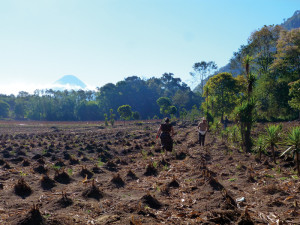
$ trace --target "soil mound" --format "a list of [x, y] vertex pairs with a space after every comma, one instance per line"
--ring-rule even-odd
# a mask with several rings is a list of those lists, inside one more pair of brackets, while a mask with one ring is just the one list
[[29, 196], [30, 194], [31, 196], [32, 190], [29, 185], [25, 182], [24, 178], [20, 178], [22, 179], [19, 179], [17, 183], [14, 187], [14, 190], [15, 194], [23, 198], [25, 198]]
[[38, 207], [35, 204], [30, 211], [29, 211], [27, 215], [18, 222], [15, 224], [20, 225], [44, 225], [46, 224], [45, 220], [41, 214]]
[[104, 197], [104, 195], [94, 183], [94, 180], [92, 184], [88, 189], [87, 188], [84, 192], [83, 190], [82, 196], [86, 198], [93, 198], [99, 201], [100, 199]]
[[156, 209], [160, 209], [162, 206], [162, 204], [155, 198], [149, 194], [145, 195], [144, 195], [141, 200], [142, 200], [143, 203], [147, 205], [151, 208]]

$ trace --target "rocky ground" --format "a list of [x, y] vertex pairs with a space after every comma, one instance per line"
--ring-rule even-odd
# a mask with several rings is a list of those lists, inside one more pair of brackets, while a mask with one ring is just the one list
[[[299, 208], [300, 198], [300, 184], [292, 159], [278, 159], [275, 165], [270, 156], [264, 156], [259, 161], [254, 154], [247, 154], [240, 151], [237, 143], [229, 143], [210, 131], [207, 136], [206, 145], [203, 149], [197, 143], [196, 123], [179, 122], [174, 126], [176, 133], [173, 153], [164, 154], [161, 149], [159, 143], [155, 138], [159, 122], [149, 121], [116, 124], [113, 128], [106, 128], [103, 123], [45, 123], [12, 121], [14, 122], [0, 122], [0, 224], [171, 224], [300, 224]], [[256, 124], [254, 135], [264, 132], [265, 124]], [[285, 131], [291, 126], [300, 126], [297, 122], [283, 124]], [[280, 145], [277, 154], [287, 147]]]

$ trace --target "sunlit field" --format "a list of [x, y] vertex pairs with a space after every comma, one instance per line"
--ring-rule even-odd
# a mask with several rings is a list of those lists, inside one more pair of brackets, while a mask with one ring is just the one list
[[[278, 221], [295, 224], [299, 223], [298, 209], [299, 195], [299, 177], [295, 168], [294, 158], [277, 156], [287, 147], [281, 143], [276, 150], [276, 165], [273, 161], [272, 152], [268, 148], [259, 160], [256, 152], [246, 153], [241, 150], [238, 136], [233, 143], [230, 131], [226, 134], [220, 130], [211, 129], [207, 135], [206, 146], [202, 149], [197, 142], [196, 124], [186, 121], [177, 121], [174, 127], [176, 133], [173, 152], [162, 152], [159, 139], [154, 138], [160, 122], [147, 121], [116, 123], [114, 127], [106, 127], [103, 122], [15, 122], [0, 122], [0, 158], [1, 170], [0, 179], [1, 189], [0, 194], [1, 224], [32, 224], [34, 220], [39, 224], [156, 224], [165, 223], [169, 224], [190, 223], [224, 224], [242, 222], [267, 224]], [[282, 141], [288, 129], [299, 126], [298, 122], [283, 123]], [[265, 132], [265, 127], [271, 124], [256, 124], [254, 128], [255, 137]]]

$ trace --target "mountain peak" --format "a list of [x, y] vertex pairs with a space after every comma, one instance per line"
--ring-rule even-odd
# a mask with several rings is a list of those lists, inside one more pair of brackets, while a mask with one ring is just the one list
[[59, 89], [63, 88], [64, 87], [66, 89], [83, 89], [87, 87], [85, 83], [83, 83], [80, 79], [73, 75], [64, 75], [63, 77], [58, 80], [53, 84], [58, 85], [59, 85]]

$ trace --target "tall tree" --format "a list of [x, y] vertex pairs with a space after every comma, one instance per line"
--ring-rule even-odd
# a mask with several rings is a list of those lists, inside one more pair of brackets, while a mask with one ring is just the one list
[[125, 124], [125, 120], [129, 120], [131, 118], [132, 114], [131, 106], [127, 105], [123, 105], [119, 107], [118, 110], [117, 110], [122, 120], [123, 118], [124, 122], [124, 126]]
[[221, 73], [215, 76], [211, 77], [208, 81], [205, 86], [204, 93], [204, 97], [208, 92], [210, 97], [207, 103], [203, 103], [208, 105], [212, 100], [212, 97], [214, 100], [214, 108], [216, 109], [216, 113], [221, 116], [221, 120], [223, 120], [224, 113], [228, 114], [232, 112], [237, 103], [238, 93], [239, 93], [241, 88], [239, 85], [238, 81], [229, 73], [224, 72], [226, 73]]
[[296, 29], [294, 29], [290, 31], [282, 30], [280, 34], [280, 37], [277, 42], [277, 54], [274, 56], [276, 57], [272, 65], [272, 69], [279, 73], [280, 77], [288, 81], [289, 82], [294, 81], [298, 79], [300, 79], [300, 28]]
[[156, 101], [160, 108], [160, 113], [165, 117], [170, 111], [170, 107], [172, 106], [171, 101], [168, 97], [160, 97], [160, 98], [156, 100], [158, 101]]
[[205, 93], [204, 92], [204, 82], [209, 75], [218, 68], [215, 62], [211, 61], [208, 62], [204, 61], [200, 61], [202, 62], [198, 62], [193, 65], [193, 69], [194, 71], [189, 74], [200, 82], [201, 88], [201, 94]]
[[300, 120], [300, 79], [297, 81], [293, 82], [289, 84], [290, 86], [289, 94], [291, 98], [292, 99], [288, 102], [291, 107], [297, 110], [298, 110], [299, 115], [298, 119]]
[[0, 101], [0, 119], [1, 117], [5, 118], [8, 117], [9, 111], [9, 106], [10, 108], [9, 104], [1, 100]]
[[25, 102], [24, 102], [21, 100], [19, 100], [18, 102], [17, 100], [14, 111], [16, 116], [16, 119], [24, 119], [26, 111], [26, 109]]
[[240, 68], [242, 72], [242, 68], [244, 64], [243, 61], [247, 55], [253, 57], [252, 64], [252, 70], [260, 76], [269, 72], [270, 67], [273, 62], [276, 52], [276, 43], [279, 37], [280, 32], [283, 28], [279, 26], [269, 25], [271, 26], [265, 26], [252, 33], [248, 39], [247, 45], [242, 45], [239, 50], [239, 51], [234, 53], [234, 57], [230, 60], [231, 67], [236, 69]]

